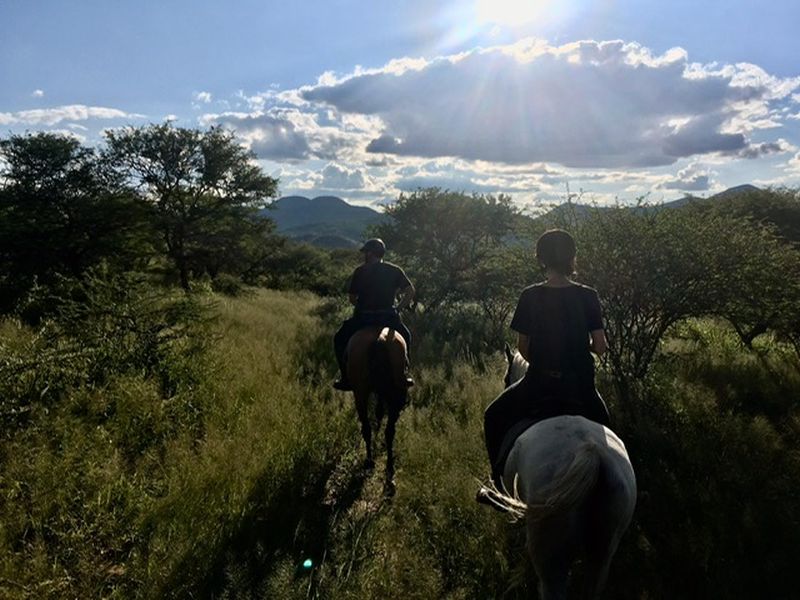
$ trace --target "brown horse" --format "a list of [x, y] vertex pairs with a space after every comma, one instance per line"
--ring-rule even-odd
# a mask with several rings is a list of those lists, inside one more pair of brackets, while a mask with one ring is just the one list
[[374, 455], [372, 439], [372, 425], [369, 413], [370, 399], [375, 398], [375, 413], [378, 428], [385, 413], [387, 417], [385, 436], [387, 454], [386, 477], [386, 488], [388, 493], [394, 493], [394, 457], [393, 444], [397, 419], [407, 400], [407, 389], [405, 371], [407, 360], [407, 350], [405, 341], [399, 333], [388, 327], [368, 327], [360, 330], [352, 336], [348, 343], [346, 354], [348, 379], [352, 385], [356, 408], [361, 427], [361, 433], [366, 445], [366, 458], [365, 465], [369, 468], [374, 467]]

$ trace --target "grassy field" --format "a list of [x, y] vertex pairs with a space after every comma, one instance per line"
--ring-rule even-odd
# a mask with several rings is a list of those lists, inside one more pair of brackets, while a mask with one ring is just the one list
[[[525, 556], [523, 530], [472, 501], [478, 480], [486, 471], [481, 429], [483, 407], [500, 391], [503, 366], [499, 353], [483, 371], [465, 360], [450, 368], [418, 363], [410, 404], [398, 421], [396, 496], [383, 497], [380, 459], [375, 472], [362, 470], [363, 448], [350, 395], [334, 392], [330, 336], [340, 315], [339, 307], [308, 294], [261, 291], [235, 299], [218, 298], [206, 356], [195, 366], [201, 376], [166, 398], [149, 375], [129, 373], [69, 390], [55, 403], [32, 406], [25, 425], [5, 434], [0, 459], [0, 596], [12, 598], [500, 598], [534, 598], [535, 582]], [[619, 406], [607, 381], [601, 381], [632, 455], [644, 496], [612, 570], [608, 598], [753, 597], [752, 590], [763, 589], [770, 598], [781, 598], [800, 527], [795, 488], [800, 480], [797, 404], [800, 376], [785, 348], [770, 343], [747, 355], [723, 327], [695, 322], [676, 332], [637, 406]], [[7, 320], [0, 327], [0, 337], [7, 352], [26, 347], [34, 334]]]

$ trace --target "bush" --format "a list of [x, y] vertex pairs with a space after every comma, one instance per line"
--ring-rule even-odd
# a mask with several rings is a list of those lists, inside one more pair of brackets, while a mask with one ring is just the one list
[[211, 286], [213, 291], [227, 296], [234, 297], [240, 296], [244, 293], [245, 289], [244, 285], [240, 278], [226, 273], [221, 273], [212, 279]]
[[115, 273], [101, 267], [90, 270], [82, 279], [59, 278], [55, 291], [40, 289], [29, 298], [28, 307], [35, 306], [40, 319], [38, 330], [4, 351], [0, 357], [0, 394], [3, 398], [2, 421], [6, 429], [20, 422], [34, 404], [50, 406], [60, 401], [71, 389], [81, 387], [103, 387], [117, 375], [136, 375], [156, 380], [162, 397], [169, 397], [196, 384], [207, 366], [203, 358], [210, 339], [207, 333], [208, 309], [198, 297], [161, 289], [140, 275]]

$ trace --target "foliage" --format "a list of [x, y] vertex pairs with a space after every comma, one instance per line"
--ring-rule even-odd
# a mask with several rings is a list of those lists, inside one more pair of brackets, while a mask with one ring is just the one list
[[[734, 216], [749, 218], [753, 222], [770, 226], [775, 229], [780, 238], [794, 245], [800, 243], [800, 188], [768, 188], [766, 189], [755, 189], [740, 193], [719, 203], [709, 203], [704, 207], [709, 211], [722, 213]], [[702, 206], [704, 201], [698, 201]]]
[[[355, 420], [326, 394], [326, 403], [311, 384], [289, 376], [297, 370], [321, 375], [303, 356], [308, 332], [318, 321], [309, 314], [318, 302], [308, 295], [264, 294], [220, 302], [221, 319], [213, 323], [210, 338], [196, 332], [196, 341], [213, 340], [208, 359], [182, 354], [197, 368], [195, 382], [166, 397], [157, 377], [137, 368], [107, 374], [103, 381], [87, 384], [87, 374], [77, 384], [64, 387], [59, 397], [32, 404], [25, 427], [6, 431], [0, 459], [0, 595], [7, 597], [176, 597], [217, 595], [214, 590], [235, 589], [231, 574], [251, 564], [253, 578], [270, 577], [276, 553], [292, 552], [293, 543], [316, 543], [321, 524], [315, 520], [328, 475], [355, 434]], [[0, 329], [0, 335], [8, 347], [20, 352], [36, 334], [7, 321]], [[98, 326], [90, 316], [87, 327], [115, 335], [116, 329]]]
[[508, 196], [472, 195], [429, 188], [401, 195], [397, 202], [387, 207], [386, 212], [392, 219], [388, 222], [377, 226], [375, 232], [383, 238], [390, 250], [403, 258], [403, 266], [411, 275], [418, 292], [416, 297], [427, 307], [434, 311], [444, 303], [474, 299], [476, 270], [500, 248], [513, 231], [515, 211]]
[[[525, 553], [523, 529], [473, 501], [476, 480], [487, 472], [482, 437], [482, 410], [502, 388], [503, 358], [494, 354], [481, 371], [463, 359], [417, 370], [410, 404], [398, 422], [398, 490], [393, 500], [382, 497], [380, 476], [359, 469], [362, 450], [350, 397], [335, 395], [328, 385], [334, 369], [328, 340], [342, 308], [333, 299], [323, 303], [305, 293], [260, 292], [252, 296], [219, 299], [220, 318], [212, 324], [214, 368], [206, 367], [190, 393], [164, 399], [157, 380], [132, 371], [106, 380], [106, 384], [69, 389], [45, 411], [33, 409], [26, 428], [13, 431], [2, 446], [0, 478], [0, 590], [9, 597], [146, 597], [411, 598], [535, 597], [535, 581]], [[760, 337], [751, 354], [723, 321], [695, 320], [669, 330], [642, 392], [615, 423], [635, 462], [641, 495], [636, 514], [612, 567], [608, 596], [621, 599], [677, 597], [791, 597], [794, 542], [800, 534], [800, 511], [794, 491], [800, 476], [796, 398], [800, 390], [800, 376], [786, 360], [792, 349]], [[35, 334], [8, 321], [0, 327], [0, 338], [16, 353]], [[600, 389], [613, 408], [620, 401], [603, 370]], [[201, 407], [195, 422], [188, 418], [188, 404]], [[307, 572], [299, 567], [307, 557], [315, 565]]]
[[728, 318], [748, 346], [758, 334], [780, 325], [800, 297], [794, 278], [784, 279], [786, 273], [800, 273], [800, 255], [777, 236], [773, 228], [754, 222], [746, 217], [738, 217], [694, 205], [668, 210], [642, 205], [634, 208], [619, 206], [593, 209], [586, 217], [572, 221], [579, 248], [578, 267], [581, 279], [597, 288], [604, 305], [606, 328], [609, 339], [609, 362], [623, 394], [631, 380], [642, 380], [647, 374], [665, 335], [675, 324], [686, 318], [713, 315]]
[[188, 290], [190, 273], [216, 275], [221, 271], [241, 272], [253, 252], [257, 252], [261, 241], [271, 230], [271, 224], [257, 213], [277, 191], [277, 181], [263, 174], [260, 168], [253, 163], [254, 156], [239, 145], [230, 132], [215, 126], [206, 131], [178, 128], [167, 123], [137, 128], [130, 127], [106, 133], [108, 148], [103, 155], [116, 171], [134, 185], [142, 198], [152, 204], [155, 214], [155, 225], [160, 234], [168, 256], [178, 273], [182, 287]]
[[409, 319], [415, 340], [415, 355], [432, 359], [464, 357], [478, 358], [503, 344], [507, 337], [506, 323], [517, 302], [520, 282], [532, 280], [535, 268], [528, 249], [518, 238], [519, 215], [507, 196], [471, 195], [431, 188], [403, 195], [385, 210], [392, 219], [376, 227], [376, 234], [384, 239], [391, 254], [408, 273], [417, 290], [420, 312]]
[[11, 136], [0, 143], [0, 273], [0, 312], [9, 312], [34, 285], [47, 286], [53, 284], [58, 274], [75, 277], [102, 260], [124, 268], [130, 268], [151, 256], [153, 239], [146, 220], [146, 207], [127, 190], [121, 178], [113, 173], [106, 162], [100, 160], [93, 149], [84, 147], [72, 137], [46, 133]]
[[197, 297], [163, 291], [141, 276], [110, 272], [101, 266], [90, 270], [82, 279], [60, 278], [54, 290], [39, 288], [28, 301], [31, 305], [46, 306], [48, 311], [35, 333], [13, 347], [4, 348], [0, 360], [0, 396], [2, 400], [2, 425], [5, 433], [22, 423], [31, 409], [38, 405], [48, 407], [62, 401], [72, 388], [102, 387], [118, 375], [138, 375], [153, 379], [163, 397], [170, 397], [196, 383], [203, 365], [203, 355], [208, 339], [203, 333], [207, 310]]
[[349, 278], [361, 257], [353, 251], [345, 250], [326, 250], [302, 243], [296, 243], [289, 240], [282, 240], [273, 246], [273, 252], [264, 258], [257, 269], [253, 269], [249, 274], [249, 279], [273, 289], [292, 290], [309, 290], [322, 296], [339, 295], [344, 293]]

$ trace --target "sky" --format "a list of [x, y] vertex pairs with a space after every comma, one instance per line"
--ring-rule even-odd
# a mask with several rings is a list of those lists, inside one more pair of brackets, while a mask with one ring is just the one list
[[101, 147], [105, 129], [171, 121], [178, 127], [230, 127], [268, 173], [278, 178], [281, 195], [336, 195], [356, 204], [381, 205], [417, 188], [435, 186], [469, 193], [507, 193], [524, 209], [561, 201], [570, 193], [595, 203], [673, 200], [688, 193], [704, 197], [736, 185], [800, 186], [800, 3], [795, 0], [736, 1], [566, 0], [311, 1], [201, 0], [0, 0], [0, 135], [53, 130]]

